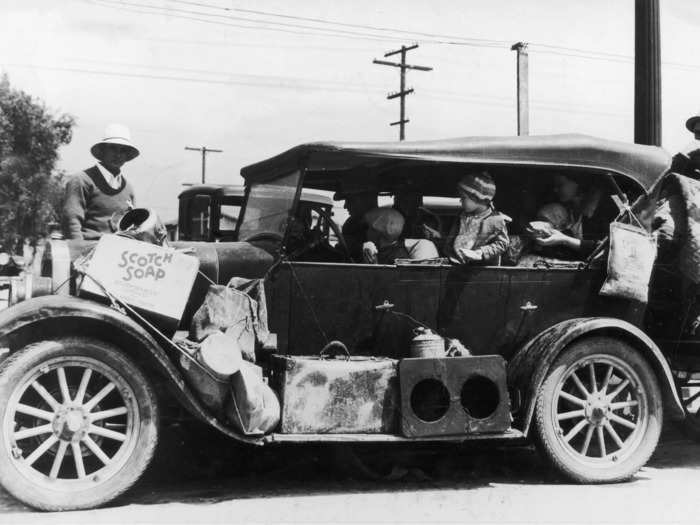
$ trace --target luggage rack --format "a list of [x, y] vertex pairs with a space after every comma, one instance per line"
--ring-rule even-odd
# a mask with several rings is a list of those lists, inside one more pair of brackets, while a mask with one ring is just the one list
[[468, 441], [489, 440], [524, 440], [525, 436], [520, 430], [510, 429], [500, 433], [465, 434], [461, 435], [416, 437], [407, 438], [403, 436], [391, 434], [353, 434], [349, 433], [337, 434], [328, 433], [324, 434], [287, 434], [275, 433], [268, 435], [263, 438], [264, 443], [307, 443], [316, 442], [339, 443], [397, 443], [420, 442], [446, 442], [459, 443]]

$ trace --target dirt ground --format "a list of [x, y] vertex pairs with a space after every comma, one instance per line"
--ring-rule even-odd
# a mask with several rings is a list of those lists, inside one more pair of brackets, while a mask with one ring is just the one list
[[551, 470], [532, 447], [487, 446], [412, 450], [359, 450], [386, 478], [370, 481], [351, 467], [346, 450], [327, 447], [294, 447], [240, 450], [208, 430], [200, 429], [186, 434], [175, 430], [165, 437], [156, 462], [142, 481], [108, 508], [79, 512], [48, 514], [31, 511], [0, 490], [0, 523], [139, 523], [374, 522], [547, 523], [613, 522], [618, 523], [697, 523], [700, 510], [696, 487], [700, 486], [700, 445], [683, 438], [679, 432], [667, 431], [651, 462], [631, 482], [600, 486], [581, 486], [568, 483]]

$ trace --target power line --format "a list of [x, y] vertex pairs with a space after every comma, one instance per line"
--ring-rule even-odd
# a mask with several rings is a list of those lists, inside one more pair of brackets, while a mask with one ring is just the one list
[[375, 31], [398, 33], [405, 35], [415, 35], [436, 38], [443, 38], [459, 40], [477, 43], [483, 43], [496, 44], [500, 47], [509, 45], [508, 41], [488, 39], [470, 38], [459, 36], [436, 33], [428, 33], [417, 31], [412, 31], [386, 27], [382, 26], [374, 26], [341, 22], [325, 19], [292, 15], [263, 11], [239, 8], [229, 8], [208, 3], [183, 0], [165, 0], [173, 3], [198, 6], [227, 11], [232, 11], [274, 17], [306, 21], [325, 24], [364, 29]]
[[[136, 12], [147, 14], [159, 14], [173, 18], [188, 19], [211, 24], [246, 29], [272, 31], [310, 36], [322, 36], [342, 38], [358, 38], [374, 41], [394, 42], [404, 40], [404, 37], [394, 36], [383, 36], [375, 34], [299, 25], [240, 17], [227, 16], [204, 12], [155, 6], [140, 3], [128, 2], [121, 0], [90, 0], [95, 4], [118, 10]], [[419, 42], [423, 43], [444, 44], [474, 47], [485, 47], [500, 48], [504, 45], [487, 41], [483, 43], [468, 41], [453, 42], [429, 39], [420, 39]], [[193, 17], [187, 15], [195, 15], [232, 20], [244, 21], [259, 25], [249, 26]], [[276, 26], [293, 27], [312, 30], [310, 31], [299, 31], [270, 26]], [[135, 7], [150, 9], [151, 11], [136, 10]]]
[[[310, 29], [315, 33], [293, 31], [293, 34], [298, 34], [349, 37], [371, 37], [377, 40], [390, 41], [400, 40], [400, 37], [385, 37], [358, 32], [334, 29], [327, 29], [288, 23], [259, 20], [249, 18], [226, 15], [221, 15], [212, 13], [167, 7], [151, 6], [153, 5], [117, 0], [99, 0], [99, 3], [106, 4], [116, 9], [122, 9], [122, 6], [151, 9], [153, 14], [159, 13], [167, 16], [183, 18], [189, 18], [183, 15], [193, 15], [204, 16], [213, 18], [249, 22], [255, 24], [264, 24], [302, 29]], [[217, 24], [248, 29], [281, 31], [292, 33], [290, 30], [286, 31], [278, 27], [267, 27], [264, 25], [250, 26], [238, 25], [219, 22]], [[216, 23], [212, 20], [209, 20], [210, 23]], [[206, 21], [202, 19], [196, 19], [200, 21]]]
[[[251, 30], [260, 31], [273, 31], [287, 34], [311, 36], [323, 36], [341, 38], [357, 38], [344, 35], [331, 33], [309, 32], [298, 31], [272, 27], [250, 26], [223, 22], [189, 16], [168, 13], [168, 12], [139, 9], [125, 6], [120, 2], [109, 3], [113, 0], [84, 0], [96, 5], [120, 11], [143, 14], [167, 16], [173, 18], [196, 21], [213, 25]], [[386, 42], [396, 40], [382, 37], [371, 38], [363, 37], [364, 40], [368, 40]], [[145, 6], [149, 9], [161, 9], [155, 7]]]
[[93, 69], [53, 66], [39, 64], [5, 63], [4, 67], [12, 67], [49, 70], [76, 73], [92, 74], [100, 76], [105, 76], [131, 78], [139, 78], [157, 80], [163, 80], [187, 82], [224, 85], [236, 85], [256, 87], [264, 87], [278, 89], [290, 89], [314, 91], [329, 91], [366, 93], [367, 89], [352, 88], [348, 86], [344, 87], [335, 87], [324, 86], [316, 82], [310, 85], [286, 85], [278, 83], [268, 83], [248, 81], [222, 80], [147, 74], [109, 71]]
[[[165, 16], [242, 29], [272, 31], [307, 36], [319, 36], [343, 38], [359, 38], [370, 41], [401, 41], [403, 37], [383, 36], [365, 33], [327, 29], [321, 27], [305, 26], [240, 17], [225, 16], [204, 12], [160, 7], [147, 4], [127, 2], [120, 0], [83, 0], [108, 8], [151, 15], [160, 14]], [[368, 26], [361, 24], [352, 24], [320, 19], [238, 8], [228, 8], [200, 2], [192, 2], [184, 0], [165, 0], [172, 2], [227, 11], [232, 11], [294, 19], [351, 27], [365, 28], [369, 30], [457, 39], [453, 41], [418, 39], [418, 43], [429, 44], [505, 49], [509, 44], [505, 41], [472, 38], [436, 33], [416, 32], [377, 26]], [[632, 56], [543, 43], [531, 43], [530, 48], [540, 48], [537, 52], [561, 56], [625, 63], [634, 61]], [[253, 26], [220, 22], [176, 13], [187, 13], [210, 17], [251, 22]], [[674, 68], [689, 70], [700, 70], [700, 65], [669, 62], [662, 62], [662, 65]], [[311, 31], [298, 31], [266, 26], [258, 24], [269, 24], [310, 29]], [[151, 11], [136, 9], [127, 6], [143, 7]]]
[[[623, 63], [632, 65], [634, 61], [634, 57], [625, 55], [613, 55], [617, 58], [611, 58], [604, 56], [596, 56], [594, 52], [586, 53], [562, 52], [546, 49], [540, 49], [538, 52], [552, 55], [605, 61], [613, 63]], [[700, 71], [700, 64], [690, 64], [671, 61], [662, 61], [661, 65], [666, 67], [683, 70], [692, 71]]]
[[289, 43], [259, 42], [258, 43], [221, 40], [192, 40], [172, 38], [153, 38], [134, 36], [128, 36], [129, 40], [147, 42], [157, 44], [171, 44], [193, 46], [224, 47], [237, 48], [261, 48], [284, 49], [293, 49], [316, 50], [339, 52], [367, 52], [374, 51], [375, 48], [363, 43], [360, 47], [350, 45], [346, 46], [315, 45], [307, 43], [294, 45]]
[[[343, 83], [344, 87], [336, 86], [330, 87], [321, 85], [318, 81], [314, 81], [314, 85], [286, 85], [278, 83], [269, 83], [249, 81], [222, 80], [134, 73], [36, 64], [7, 63], [3, 66], [12, 67], [42, 69], [74, 73], [92, 74], [99, 76], [134, 78], [141, 78], [149, 80], [159, 80], [222, 85], [238, 85], [254, 87], [265, 87], [279, 89], [316, 90], [359, 93], [366, 94], [376, 85]], [[421, 97], [438, 100], [452, 100], [497, 107], [513, 107], [509, 97], [501, 97], [490, 95], [466, 95], [453, 91], [437, 89], [432, 89]], [[568, 111], [618, 117], [624, 114], [591, 109], [587, 109], [582, 107], [578, 109], [564, 102], [548, 102], [535, 100], [532, 105], [537, 108], [555, 111]], [[269, 77], [273, 79], [278, 77]]]
[[[299, 82], [322, 87], [323, 85], [331, 87], [336, 86], [355, 86], [360, 87], [360, 84], [355, 84], [351, 83], [346, 80], [338, 80], [326, 79], [320, 80], [316, 78], [283, 76], [273, 75], [264, 75], [245, 73], [235, 73], [219, 70], [213, 70], [194, 68], [173, 67], [164, 65], [142, 64], [132, 62], [112, 61], [108, 61], [96, 59], [91, 59], [67, 57], [63, 57], [64, 60], [71, 62], [97, 64], [105, 66], [128, 67], [140, 69], [159, 70], [199, 74], [234, 77], [244, 79], [256, 80], [274, 82]], [[378, 88], [382, 86], [378, 84], [369, 85], [364, 82], [361, 86], [367, 88]]]
[[603, 52], [588, 50], [580, 48], [576, 48], [554, 45], [550, 44], [534, 43], [529, 44], [536, 47], [541, 47], [557, 51], [569, 52], [574, 53], [583, 53], [593, 55], [597, 55], [602, 57], [627, 59], [632, 57], [626, 55], [614, 53]]

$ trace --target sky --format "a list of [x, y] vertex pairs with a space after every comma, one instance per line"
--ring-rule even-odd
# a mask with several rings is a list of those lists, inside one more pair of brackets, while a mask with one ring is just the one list
[[[325, 140], [397, 140], [398, 101], [385, 98], [399, 87], [399, 70], [371, 63], [389, 51], [417, 42], [420, 47], [408, 53], [408, 63], [433, 67], [431, 72], [408, 71], [406, 84], [416, 91], [407, 97], [407, 141], [466, 136], [516, 134], [516, 54], [510, 48], [516, 41], [529, 43], [531, 134], [582, 133], [629, 142], [633, 141], [634, 75], [634, 0], [294, 0], [0, 0], [0, 71], [8, 74], [12, 85], [43, 101], [54, 114], [67, 113], [77, 118], [72, 143], [62, 148], [58, 168], [75, 173], [95, 163], [88, 151], [111, 121], [128, 125], [142, 156], [124, 166], [124, 174], [134, 184], [138, 205], [154, 207], [165, 221], [176, 217], [178, 195], [184, 184], [201, 180], [201, 155], [184, 148], [204, 146], [224, 150], [207, 156], [207, 183], [241, 183], [240, 168], [304, 142]], [[661, 0], [663, 146], [675, 153], [693, 138], [683, 127], [686, 119], [700, 109], [700, 62], [696, 50], [700, 18], [699, 0]]]

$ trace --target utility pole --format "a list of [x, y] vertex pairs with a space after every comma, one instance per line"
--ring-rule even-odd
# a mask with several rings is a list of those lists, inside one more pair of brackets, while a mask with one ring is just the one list
[[432, 67], [412, 65], [406, 64], [406, 53], [419, 47], [417, 43], [410, 46], [403, 46], [398, 50], [391, 51], [384, 54], [385, 58], [398, 54], [401, 54], [401, 62], [398, 63], [374, 59], [372, 63], [376, 64], [390, 66], [400, 68], [400, 89], [398, 92], [389, 94], [386, 99], [390, 100], [396, 98], [400, 98], [400, 120], [390, 123], [391, 126], [399, 125], [399, 140], [402, 141], [405, 139], [405, 124], [409, 122], [405, 117], [405, 97], [414, 92], [414, 88], [406, 89], [405, 82], [406, 70], [411, 69], [421, 71], [432, 71]]
[[529, 60], [527, 48], [528, 44], [523, 42], [519, 42], [510, 47], [517, 52], [517, 131], [518, 135], [529, 135], [529, 83], [528, 60]]
[[202, 155], [202, 170], [201, 181], [203, 185], [205, 182], [206, 160], [206, 154], [213, 152], [222, 152], [223, 150], [207, 148], [205, 145], [199, 148], [185, 146], [185, 150], [194, 151], [201, 151]]
[[634, 139], [635, 143], [660, 146], [662, 137], [661, 126], [662, 119], [661, 110], [661, 80], [660, 57], [659, 0], [635, 0], [635, 100]]

